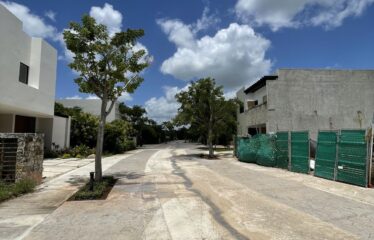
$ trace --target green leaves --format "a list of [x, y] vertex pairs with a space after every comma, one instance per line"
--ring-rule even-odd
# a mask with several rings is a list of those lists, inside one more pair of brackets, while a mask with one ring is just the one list
[[85, 93], [94, 94], [106, 102], [115, 101], [126, 91], [132, 93], [142, 83], [143, 79], [139, 74], [150, 64], [145, 57], [147, 53], [143, 49], [135, 51], [134, 47], [140, 37], [144, 36], [144, 32], [142, 29], [136, 30], [128, 29], [125, 31], [117, 33], [113, 36], [109, 35], [107, 27], [101, 24], [97, 24], [94, 18], [84, 14], [80, 23], [73, 22], [69, 24], [69, 29], [64, 31], [63, 35], [67, 48], [75, 54], [73, 62], [68, 65], [80, 75], [74, 80], [79, 86], [79, 90]]
[[212, 130], [215, 138], [217, 138], [225, 131], [230, 132], [234, 132], [236, 128], [236, 114], [237, 104], [235, 100], [225, 100], [221, 86], [216, 86], [214, 78], [204, 78], [190, 84], [191, 85], [187, 91], [181, 92], [176, 95], [176, 99], [182, 105], [179, 109], [178, 114], [174, 120], [177, 125], [191, 125], [190, 130], [201, 136], [203, 138], [207, 139], [209, 130]]

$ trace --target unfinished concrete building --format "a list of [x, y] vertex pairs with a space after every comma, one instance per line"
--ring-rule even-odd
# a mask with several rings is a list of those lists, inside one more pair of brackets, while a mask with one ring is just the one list
[[316, 70], [306, 69], [279, 69], [275, 75], [265, 76], [247, 88], [240, 89], [237, 93], [238, 99], [242, 101], [243, 105], [238, 112], [238, 136], [253, 135], [259, 133], [268, 133], [280, 131], [294, 131], [309, 130], [311, 139], [316, 140], [318, 130], [359, 129], [366, 129], [371, 126], [374, 110], [374, 70], [338, 70], [320, 69]]

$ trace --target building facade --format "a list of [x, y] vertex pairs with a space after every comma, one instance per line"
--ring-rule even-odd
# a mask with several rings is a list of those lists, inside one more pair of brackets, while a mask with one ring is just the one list
[[[81, 108], [82, 110], [83, 111], [99, 117], [101, 113], [101, 100], [99, 99], [62, 99], [56, 101], [64, 105], [64, 107], [70, 108], [77, 107]], [[117, 102], [116, 102], [112, 110], [109, 114], [106, 119], [107, 122], [112, 122], [112, 121], [120, 119], [119, 107], [119, 103]]]
[[[0, 90], [0, 133], [43, 133], [45, 136], [45, 146], [50, 149], [51, 143], [55, 141], [53, 131], [54, 121], [54, 111], [57, 57], [57, 51], [41, 38], [36, 38], [28, 36], [23, 30], [22, 22], [2, 5], [0, 4]], [[63, 147], [68, 147], [67, 141]]]
[[366, 129], [370, 127], [374, 111], [374, 70], [331, 70], [323, 69], [319, 70], [301, 69], [279, 69], [276, 75], [266, 76], [247, 88], [240, 89], [237, 93], [237, 98], [245, 104], [238, 112], [238, 135], [244, 136], [249, 134], [264, 133], [268, 133], [280, 131], [294, 131], [309, 130], [311, 139], [316, 141], [318, 130], [325, 130], [350, 129]]

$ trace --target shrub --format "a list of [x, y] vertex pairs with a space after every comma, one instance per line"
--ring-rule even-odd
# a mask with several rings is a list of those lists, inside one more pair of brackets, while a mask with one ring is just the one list
[[132, 128], [130, 124], [122, 120], [116, 120], [114, 121], [106, 124], [105, 128], [104, 143], [103, 147], [105, 152], [116, 153], [122, 153], [127, 150], [126, 147], [126, 141], [129, 134], [132, 130]]
[[136, 147], [134, 142], [135, 141], [131, 140], [128, 139], [124, 141], [124, 151], [128, 151], [132, 150], [137, 148]]
[[63, 154], [62, 158], [65, 159], [73, 157], [68, 153], [64, 153], [66, 154]]
[[71, 128], [71, 146], [75, 146], [84, 145], [88, 146], [90, 148], [94, 148], [96, 145], [97, 134], [98, 124], [99, 123], [98, 118], [90, 114], [79, 111], [74, 113], [72, 117]]
[[76, 146], [70, 150], [70, 155], [75, 157], [78, 158], [82, 158], [86, 157], [94, 152], [93, 151], [93, 150], [88, 147], [89, 146], [83, 145], [78, 145], [80, 146]]

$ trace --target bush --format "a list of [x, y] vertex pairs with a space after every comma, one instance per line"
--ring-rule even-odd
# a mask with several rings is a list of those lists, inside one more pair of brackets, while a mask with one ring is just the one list
[[93, 153], [93, 149], [90, 149], [88, 146], [84, 145], [78, 145], [80, 146], [76, 146], [70, 150], [70, 155], [77, 158], [83, 158], [88, 156]]
[[132, 128], [130, 124], [122, 120], [116, 120], [114, 121], [106, 124], [105, 127], [105, 131], [103, 148], [105, 152], [116, 153], [122, 153], [127, 150], [126, 147], [128, 147], [126, 141], [127, 141], [127, 137], [132, 130]]
[[98, 125], [99, 121], [98, 118], [90, 114], [79, 111], [73, 114], [71, 124], [71, 146], [75, 146], [84, 145], [88, 146], [89, 148], [93, 148], [97, 145], [96, 144]]
[[128, 139], [124, 141], [124, 151], [129, 151], [135, 149], [136, 149], [136, 148], [135, 144], [133, 140], [128, 140]]
[[64, 153], [66, 154], [63, 154], [62, 158], [65, 159], [67, 159], [73, 157], [68, 153]]

